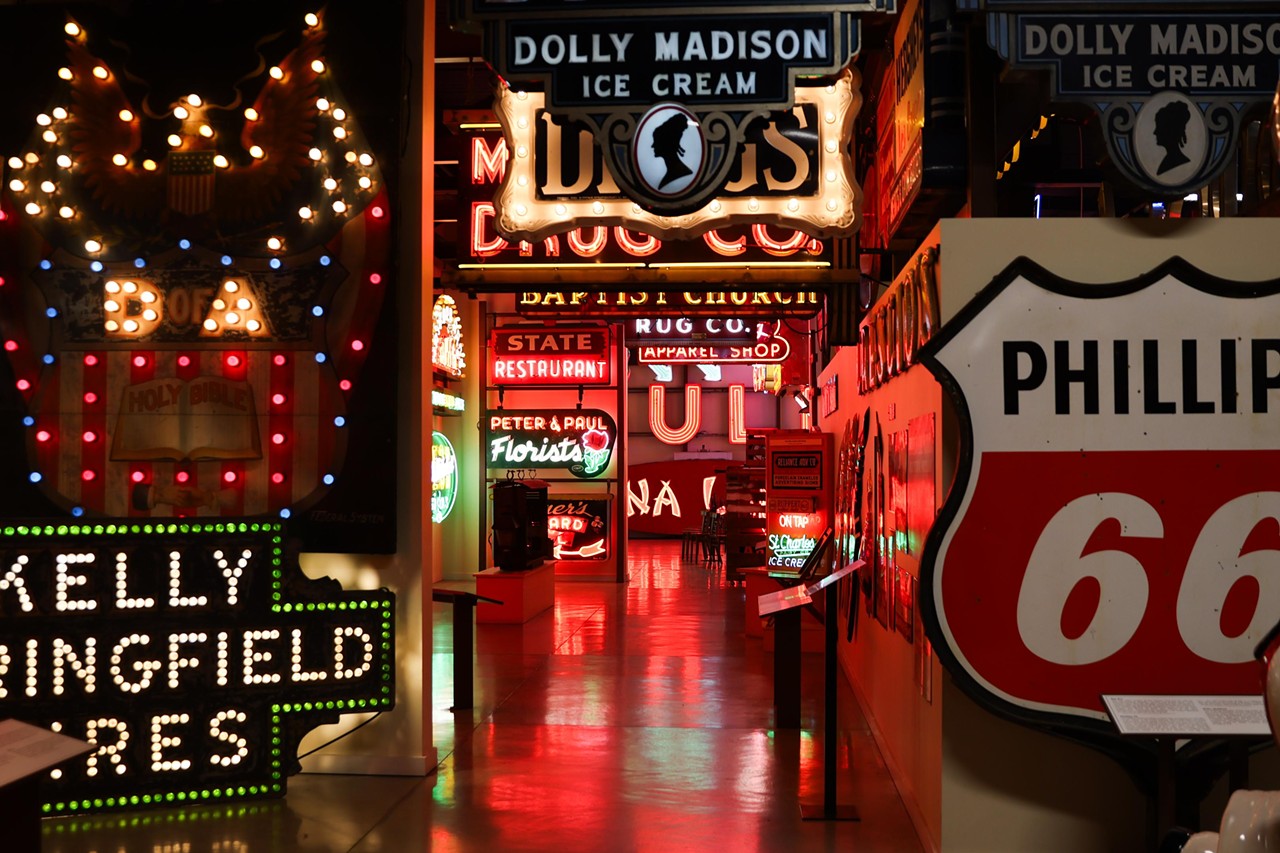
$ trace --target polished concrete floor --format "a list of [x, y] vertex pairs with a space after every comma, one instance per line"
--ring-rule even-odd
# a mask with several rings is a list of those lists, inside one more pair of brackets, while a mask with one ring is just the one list
[[839, 692], [838, 801], [856, 806], [860, 822], [801, 820], [800, 802], [822, 802], [822, 657], [802, 656], [802, 729], [774, 730], [772, 723], [772, 656], [743, 634], [744, 592], [725, 583], [720, 568], [680, 562], [679, 543], [632, 542], [629, 584], [559, 581], [554, 609], [521, 626], [476, 626], [476, 710], [451, 713], [451, 607], [434, 608], [433, 684], [438, 772], [427, 778], [363, 777], [304, 774], [291, 778], [285, 800], [44, 821], [44, 853], [200, 853], [470, 851], [714, 851], [720, 853], [827, 851], [910, 853], [921, 849], [883, 761], [847, 686]]

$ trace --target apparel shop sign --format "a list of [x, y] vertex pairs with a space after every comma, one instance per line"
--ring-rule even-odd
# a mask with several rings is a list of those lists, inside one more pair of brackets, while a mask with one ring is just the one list
[[617, 428], [610, 414], [598, 409], [564, 410], [491, 410], [486, 413], [485, 425], [487, 454], [486, 463], [488, 468], [563, 468], [577, 478], [588, 479], [598, 477], [608, 468], [617, 436]]
[[394, 596], [385, 591], [345, 593], [335, 581], [307, 579], [284, 544], [278, 522], [141, 523], [0, 526], [0, 717], [12, 717], [90, 742], [96, 749], [52, 774], [42, 789], [45, 815], [278, 796], [285, 793], [287, 776], [298, 770], [297, 743], [313, 727], [337, 721], [340, 714], [389, 709], [394, 703]]
[[[1112, 160], [1135, 184], [1157, 193], [1175, 195], [1204, 185], [1220, 175], [1232, 158], [1242, 116], [1259, 103], [1270, 103], [1280, 79], [1280, 15], [1274, 9], [1244, 2], [1238, 8], [1256, 7], [1258, 11], [1202, 11], [1174, 14], [1152, 4], [1130, 3], [1125, 11], [1099, 12], [1095, 2], [1089, 11], [1071, 15], [1069, 2], [1052, 9], [1032, 3], [1019, 4], [1028, 11], [994, 14], [988, 18], [989, 41], [1015, 67], [1051, 69], [1055, 98], [1089, 104], [1099, 111]], [[989, 9], [1007, 4], [988, 0]]]
[[697, 210], [724, 184], [750, 121], [792, 106], [796, 77], [836, 75], [858, 51], [858, 12], [894, 11], [894, 0], [859, 0], [852, 2], [733, 3], [730, 11], [685, 4], [623, 2], [583, 4], [497, 3], [486, 0], [466, 0], [461, 10], [465, 19], [485, 22], [486, 55], [502, 78], [517, 89], [530, 84], [543, 87], [549, 112], [574, 117], [592, 129], [618, 187], [645, 209], [679, 213]]
[[923, 611], [938, 652], [966, 691], [999, 713], [1056, 725], [1111, 733], [1101, 694], [1247, 694], [1259, 690], [1254, 646], [1280, 618], [1280, 439], [1274, 425], [1280, 405], [1280, 338], [1274, 320], [1280, 310], [1280, 280], [1260, 284], [1216, 280], [1176, 258], [1134, 281], [1099, 286], [1063, 281], [1024, 259], [1014, 263], [957, 315], [923, 350], [923, 360], [952, 396], [960, 418], [962, 447], [955, 486], [926, 542], [922, 568]]

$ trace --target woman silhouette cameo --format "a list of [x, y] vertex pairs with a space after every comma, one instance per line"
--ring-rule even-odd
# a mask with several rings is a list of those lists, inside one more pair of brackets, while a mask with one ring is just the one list
[[689, 121], [687, 115], [676, 113], [654, 129], [652, 140], [652, 147], [654, 154], [666, 163], [667, 170], [662, 180], [656, 187], [660, 190], [669, 183], [683, 177], [690, 175], [692, 171], [681, 159], [685, 152], [681, 142]]
[[1189, 158], [1182, 152], [1182, 146], [1187, 143], [1186, 129], [1191, 117], [1189, 108], [1183, 101], [1172, 101], [1156, 112], [1153, 134], [1157, 145], [1165, 149], [1166, 153], [1157, 170], [1158, 175], [1189, 162]]

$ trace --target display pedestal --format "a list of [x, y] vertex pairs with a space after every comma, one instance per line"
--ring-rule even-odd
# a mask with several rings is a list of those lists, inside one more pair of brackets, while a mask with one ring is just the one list
[[453, 672], [454, 700], [453, 711], [474, 708], [474, 670], [472, 610], [478, 603], [484, 601], [496, 605], [503, 605], [502, 601], [459, 590], [447, 589], [433, 589], [433, 602], [451, 603], [453, 611]]
[[477, 594], [485, 598], [496, 599], [502, 604], [479, 601], [476, 612], [476, 623], [523, 623], [553, 606], [555, 597], [555, 580], [554, 563], [548, 562], [537, 568], [523, 571], [503, 571], [494, 567], [475, 573]]

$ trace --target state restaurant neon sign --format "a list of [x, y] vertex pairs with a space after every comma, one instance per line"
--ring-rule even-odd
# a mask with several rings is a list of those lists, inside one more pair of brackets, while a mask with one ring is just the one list
[[314, 726], [336, 722], [341, 714], [388, 709], [394, 704], [394, 596], [386, 591], [344, 591], [335, 583], [307, 579], [283, 541], [282, 524], [266, 522], [169, 523], [0, 526], [0, 717], [15, 717], [91, 743], [96, 749], [52, 772], [42, 787], [44, 816], [284, 795], [287, 777], [299, 769], [296, 752], [300, 740]]
[[601, 328], [533, 327], [517, 326], [495, 328], [491, 342], [492, 353], [489, 361], [490, 383], [494, 385], [609, 385], [612, 378], [612, 363], [608, 330]]

